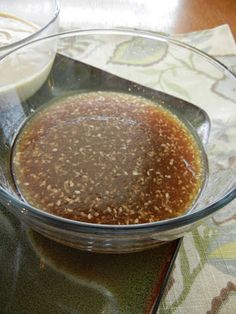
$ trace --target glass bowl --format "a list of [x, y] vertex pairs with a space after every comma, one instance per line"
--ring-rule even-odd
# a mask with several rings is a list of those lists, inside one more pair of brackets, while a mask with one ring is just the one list
[[27, 0], [22, 4], [22, 0], [7, 1], [9, 0], [4, 0], [0, 2], [0, 57], [5, 55], [8, 52], [19, 46], [24, 44], [28, 41], [55, 33], [58, 31], [59, 21], [59, 2], [56, 0], [49, 0], [37, 2], [38, 1]]
[[[164, 36], [146, 32], [115, 29], [117, 30], [89, 30], [68, 32], [47, 37], [29, 43], [10, 53], [0, 61], [0, 72], [6, 74], [4, 83], [0, 87], [0, 157], [0, 198], [5, 207], [30, 227], [47, 237], [69, 246], [90, 251], [112, 253], [120, 253], [144, 250], [181, 237], [206, 218], [225, 206], [236, 197], [236, 95], [236, 77], [226, 67], [203, 52]], [[103, 90], [122, 90], [128, 93], [156, 93], [165, 104], [171, 103], [173, 107], [181, 105], [181, 114], [186, 117], [196, 130], [207, 154], [209, 166], [208, 180], [202, 193], [194, 207], [180, 217], [144, 224], [118, 225], [102, 225], [76, 221], [53, 215], [31, 206], [20, 197], [16, 190], [11, 174], [10, 160], [12, 144], [21, 125], [34, 111], [48, 101], [69, 94], [87, 90]], [[29, 70], [22, 68], [22, 60], [33, 65]], [[201, 121], [202, 113], [206, 113], [210, 119], [211, 129], [208, 121]], [[33, 62], [38, 54], [41, 62]], [[11, 74], [17, 71], [16, 75], [7, 75], [10, 69]]]

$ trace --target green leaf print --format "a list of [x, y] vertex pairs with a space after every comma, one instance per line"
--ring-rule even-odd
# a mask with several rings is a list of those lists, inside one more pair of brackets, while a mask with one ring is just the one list
[[191, 272], [190, 267], [191, 262], [188, 257], [187, 252], [183, 244], [181, 246], [178, 259], [179, 259], [180, 269], [182, 275], [183, 281], [183, 288], [180, 294], [176, 299], [174, 303], [170, 304], [166, 303], [168, 298], [163, 298], [159, 309], [158, 314], [169, 314], [174, 313], [177, 308], [184, 302], [187, 297], [196, 278], [201, 271], [204, 266], [207, 262], [206, 248], [208, 247], [209, 243], [215, 239], [217, 232], [215, 228], [211, 228], [209, 225], [205, 224], [204, 225], [203, 235], [197, 227], [192, 232], [193, 240], [194, 244], [199, 256], [199, 262]]
[[134, 38], [123, 42], [116, 47], [112, 57], [109, 62], [114, 63], [137, 66], [145, 66], [153, 64], [158, 62], [164, 58], [167, 52], [168, 47], [166, 43], [152, 40], [144, 38]]

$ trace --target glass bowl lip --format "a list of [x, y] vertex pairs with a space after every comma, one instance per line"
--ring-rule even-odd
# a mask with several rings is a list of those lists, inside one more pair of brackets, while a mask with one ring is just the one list
[[[0, 54], [3, 52], [3, 55], [0, 55], [0, 61], [1, 59], [9, 54], [8, 50], [14, 51], [15, 49], [13, 48], [19, 48], [32, 41], [42, 32], [52, 24], [53, 24], [56, 19], [58, 18], [60, 11], [60, 5], [59, 0], [53, 0], [53, 1], [55, 4], [55, 11], [53, 15], [49, 21], [42, 27], [38, 30], [30, 35], [18, 41], [12, 43], [8, 45], [3, 45], [5, 46], [0, 47]], [[6, 51], [6, 54], [4, 54], [4, 51]]]
[[[77, 35], [83, 35], [81, 36], [90, 35], [108, 34], [119, 35], [123, 35], [138, 36], [149, 39], [162, 41], [164, 42], [168, 42], [174, 45], [193, 52], [217, 67], [220, 71], [227, 72], [236, 80], [236, 74], [228, 67], [223, 63], [212, 56], [201, 50], [186, 43], [184, 43], [171, 37], [172, 36], [164, 33], [130, 28], [118, 28], [120, 27], [112, 28], [99, 28], [77, 29], [60, 32], [55, 33], [50, 35], [41, 37], [34, 39], [38, 33], [45, 29], [48, 25], [54, 22], [60, 12], [60, 6], [58, 0], [54, 0], [57, 5], [57, 11], [55, 15], [51, 21], [37, 32], [17, 42], [7, 46], [0, 47], [0, 50], [7, 47], [7, 48], [12, 46], [15, 49], [12, 49], [1, 56], [0, 57], [0, 62], [6, 57], [11, 54], [18, 50], [41, 41], [46, 41], [50, 39], [62, 37], [71, 37]], [[33, 41], [28, 39], [32, 37]], [[23, 44], [19, 45], [20, 41]]]
[[[54, 215], [32, 206], [16, 198], [1, 186], [0, 187], [0, 196], [3, 196], [7, 203], [11, 203], [16, 209], [22, 208], [30, 212], [36, 217], [40, 219], [45, 219], [47, 223], [58, 224], [62, 224], [64, 229], [68, 229], [75, 228], [75, 230], [82, 231], [105, 232], [109, 231], [118, 233], [142, 231], [146, 232], [147, 230], [158, 231], [173, 230], [179, 227], [183, 227], [194, 223], [214, 213], [219, 209], [223, 207], [236, 198], [236, 187], [232, 187], [224, 196], [208, 206], [195, 212], [187, 212], [186, 214], [170, 219], [147, 223], [140, 224], [118, 225], [99, 224], [77, 221]], [[82, 36], [89, 35], [109, 34], [118, 35], [137, 36], [170, 43], [170, 44], [189, 50], [207, 60], [222, 72], [232, 76], [236, 84], [236, 75], [225, 65], [206, 53], [190, 45], [181, 42], [172, 38], [168, 35], [135, 29], [105, 28], [103, 29], [88, 29], [68, 31], [54, 34], [36, 39], [32, 41], [28, 41], [23, 45], [19, 46], [5, 54], [0, 60], [0, 64], [8, 56], [21, 49], [27, 46], [32, 45], [38, 42], [45, 41], [55, 38], [66, 37], [70, 37], [78, 35]]]

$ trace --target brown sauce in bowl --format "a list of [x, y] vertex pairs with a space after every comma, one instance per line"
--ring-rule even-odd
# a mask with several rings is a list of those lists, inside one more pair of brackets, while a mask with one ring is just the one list
[[66, 97], [44, 106], [29, 119], [21, 129], [14, 144], [12, 158], [12, 170], [15, 182], [19, 192], [26, 201], [33, 206], [52, 214], [79, 221], [101, 224], [132, 224], [153, 222], [179, 216], [188, 210], [194, 203], [201, 189], [204, 179], [202, 155], [196, 140], [185, 124], [169, 111], [151, 101], [141, 97], [127, 94], [111, 92], [92, 92], [78, 94]]

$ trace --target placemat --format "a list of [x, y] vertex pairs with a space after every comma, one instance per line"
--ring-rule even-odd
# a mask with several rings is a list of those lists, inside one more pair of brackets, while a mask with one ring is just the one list
[[[195, 229], [184, 237], [173, 271], [159, 309], [157, 313], [162, 314], [180, 313], [183, 314], [205, 313], [209, 314], [222, 313], [232, 314], [236, 312], [236, 215], [235, 213], [236, 205], [235, 201], [229, 205], [211, 218], [207, 220], [199, 227]], [[181, 35], [174, 36], [176, 38], [210, 54], [225, 64], [236, 73], [236, 45], [229, 27], [226, 24], [213, 29]], [[227, 137], [227, 125], [224, 134], [219, 134], [219, 141], [226, 141], [228, 146], [232, 140], [232, 155], [235, 155], [236, 134], [232, 135], [232, 138]], [[232, 156], [228, 161], [233, 169], [236, 167], [236, 158]], [[236, 100], [236, 91], [235, 86], [232, 89], [232, 96]], [[219, 158], [219, 168], [223, 166]]]

